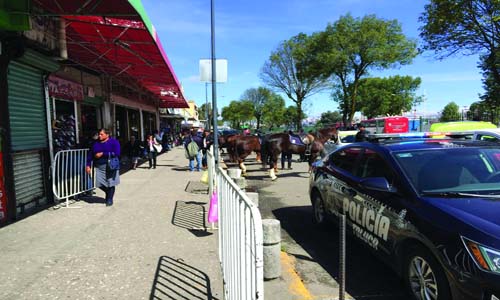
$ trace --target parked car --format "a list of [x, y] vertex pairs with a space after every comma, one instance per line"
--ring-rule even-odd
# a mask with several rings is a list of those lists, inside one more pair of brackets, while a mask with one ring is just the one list
[[313, 210], [313, 221], [323, 225], [327, 219], [337, 222], [339, 214], [346, 215], [349, 234], [363, 243], [401, 276], [414, 299], [430, 299], [434, 300], [455, 299], [500, 300], [500, 144], [449, 139], [414, 139], [410, 141], [403, 139], [372, 142], [354, 143], [339, 148], [313, 165], [309, 192]]
[[430, 132], [442, 132], [463, 131], [476, 130], [489, 129], [493, 129], [498, 127], [489, 122], [479, 121], [458, 121], [456, 122], [445, 122], [435, 123], [430, 126]]

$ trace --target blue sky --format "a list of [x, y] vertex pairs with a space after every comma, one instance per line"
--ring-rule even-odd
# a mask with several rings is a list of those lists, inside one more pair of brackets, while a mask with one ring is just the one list
[[[328, 23], [333, 23], [341, 16], [349, 13], [355, 17], [361, 17], [367, 14], [374, 14], [379, 18], [396, 19], [401, 23], [403, 31], [407, 36], [421, 42], [418, 37], [418, 29], [421, 25], [418, 21], [418, 16], [423, 12], [425, 1], [403, 0], [268, 0], [240, 1], [215, 0], [215, 15], [216, 57], [228, 59], [228, 83], [217, 84], [218, 105], [219, 109], [233, 100], [238, 100], [246, 89], [263, 86], [259, 76], [261, 67], [281, 41], [288, 39], [300, 32], [309, 33], [323, 30]], [[195, 101], [199, 105], [205, 104], [205, 84], [199, 81], [199, 59], [210, 58], [210, 0], [142, 0], [147, 12], [159, 35], [164, 48], [183, 87], [186, 98]], [[422, 83], [418, 94], [425, 95], [426, 101], [416, 108], [418, 114], [427, 114], [439, 111], [448, 103], [453, 101], [463, 108], [478, 100], [478, 94], [483, 92], [480, 73], [477, 67], [478, 56], [458, 56], [440, 61], [435, 59], [432, 53], [425, 53], [415, 59], [412, 65], [380, 72], [372, 71], [371, 76], [408, 75], [422, 78]], [[311, 96], [305, 103], [305, 109], [308, 116], [319, 116], [323, 112], [337, 110], [337, 104], [331, 100], [328, 92]], [[284, 96], [289, 106], [293, 103]], [[207, 96], [211, 99], [210, 87]]]

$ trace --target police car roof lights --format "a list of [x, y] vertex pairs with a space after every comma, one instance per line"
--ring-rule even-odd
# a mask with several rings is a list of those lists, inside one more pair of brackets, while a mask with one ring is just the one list
[[368, 140], [372, 142], [396, 140], [398, 141], [406, 139], [416, 139], [437, 138], [441, 138], [446, 137], [451, 133], [437, 132], [414, 132], [410, 133], [406, 133], [386, 134], [372, 134], [368, 135]]

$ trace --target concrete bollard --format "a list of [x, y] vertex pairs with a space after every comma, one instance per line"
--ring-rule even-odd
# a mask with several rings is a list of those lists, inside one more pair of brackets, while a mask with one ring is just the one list
[[241, 171], [240, 169], [230, 168], [231, 169], [227, 169], [227, 173], [229, 177], [233, 179], [240, 178], [241, 176]]
[[275, 219], [262, 219], [263, 229], [263, 249], [264, 271], [264, 279], [268, 280], [277, 278], [281, 276], [281, 258], [280, 260], [281, 246], [280, 221]]
[[233, 178], [233, 180], [238, 187], [243, 190], [246, 188], [246, 179], [242, 177], [238, 177], [240, 178]]
[[252, 201], [256, 206], [257, 207], [259, 207], [259, 194], [256, 192], [246, 192], [246, 194]]

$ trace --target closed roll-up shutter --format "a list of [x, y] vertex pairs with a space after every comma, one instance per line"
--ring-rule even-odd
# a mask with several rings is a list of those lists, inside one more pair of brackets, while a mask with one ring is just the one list
[[45, 102], [42, 80], [42, 72], [36, 69], [16, 62], [9, 63], [8, 78], [8, 96], [10, 120], [11, 138], [12, 151], [48, 148]]
[[30, 151], [28, 152], [13, 153], [13, 158], [14, 187], [16, 198], [16, 205], [18, 208], [18, 212], [29, 209], [36, 206], [47, 203], [47, 202], [43, 178], [43, 159], [40, 151]]

